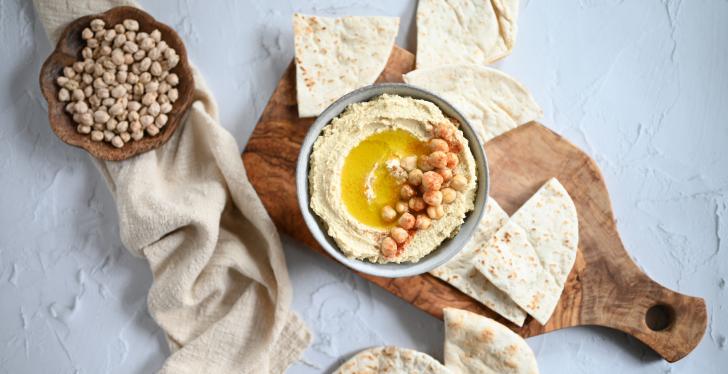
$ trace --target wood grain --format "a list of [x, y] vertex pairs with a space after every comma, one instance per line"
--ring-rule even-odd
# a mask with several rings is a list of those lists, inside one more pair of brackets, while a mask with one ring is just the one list
[[[180, 36], [170, 27], [158, 21], [146, 12], [134, 7], [119, 6], [100, 14], [83, 16], [73, 21], [64, 29], [54, 50], [44, 63], [40, 72], [39, 81], [42, 93], [48, 104], [49, 125], [59, 138], [68, 144], [82, 148], [97, 158], [114, 161], [123, 160], [159, 147], [167, 141], [181, 123], [192, 102], [194, 94], [194, 81], [185, 46]], [[138, 141], [131, 141], [121, 148], [117, 148], [106, 142], [96, 142], [91, 140], [89, 135], [76, 132], [77, 124], [73, 121], [72, 116], [65, 111], [65, 104], [58, 100], [59, 87], [54, 81], [63, 74], [63, 68], [81, 59], [81, 51], [85, 45], [81, 37], [82, 30], [88, 26], [91, 20], [97, 18], [103, 19], [107, 27], [121, 23], [126, 19], [138, 20], [141, 31], [150, 32], [157, 28], [161, 31], [163, 40], [176, 51], [181, 61], [171, 71], [179, 76], [180, 81], [178, 87], [179, 97], [168, 114], [168, 122], [155, 137], [147, 135]]]
[[[670, 362], [679, 360], [695, 348], [704, 335], [707, 321], [706, 305], [703, 299], [682, 295], [665, 288], [650, 279], [631, 260], [620, 239], [603, 177], [594, 161], [586, 154], [563, 138], [537, 123], [531, 122], [494, 139], [485, 146], [491, 169], [491, 194], [510, 215], [522, 204], [549, 178], [556, 176], [574, 199], [579, 219], [580, 241], [575, 265], [568, 279], [560, 301], [550, 321], [544, 327], [529, 317], [522, 328], [517, 327], [449, 285], [428, 274], [412, 277], [391, 279], [360, 275], [435, 317], [442, 318], [442, 309], [448, 306], [462, 308], [497, 319], [524, 337], [532, 336], [567, 327], [582, 325], [598, 325], [620, 330], [637, 338]], [[307, 229], [297, 205], [294, 178], [295, 166], [301, 142], [313, 119], [299, 119], [297, 115], [295, 87], [295, 70], [292, 64], [284, 74], [262, 115], [242, 156], [250, 180], [279, 229], [320, 253], [326, 255]], [[400, 82], [401, 74], [414, 69], [414, 56], [396, 46], [379, 81]], [[659, 330], [648, 328], [648, 322]]]

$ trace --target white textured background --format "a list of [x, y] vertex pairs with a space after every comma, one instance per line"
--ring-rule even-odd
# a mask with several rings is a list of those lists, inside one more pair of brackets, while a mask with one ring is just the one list
[[[728, 1], [609, 1], [522, 1], [516, 50], [498, 66], [527, 85], [546, 112], [542, 121], [586, 150], [598, 161], [607, 179], [623, 240], [637, 263], [658, 282], [684, 293], [706, 298], [711, 322], [704, 338], [692, 355], [670, 366], [632, 338], [602, 328], [572, 328], [527, 340], [536, 352], [543, 373], [725, 373], [728, 367], [728, 292], [725, 288], [728, 262]], [[50, 131], [37, 80], [40, 65], [51, 48], [28, 0], [1, 0], [0, 5], [0, 313], [0, 373], [149, 373], [159, 368], [167, 352], [162, 335], [146, 311], [145, 298], [152, 277], [144, 261], [131, 257], [119, 242], [115, 207], [103, 181], [83, 151], [62, 144]], [[413, 51], [415, 0], [341, 1], [226, 1], [142, 1], [150, 12], [182, 33], [194, 63], [201, 69], [219, 102], [223, 125], [232, 132], [242, 148], [279, 77], [293, 56], [290, 16], [295, 11], [327, 15], [389, 15], [402, 17], [398, 43]], [[442, 358], [443, 324], [284, 237], [295, 293], [294, 306], [317, 334], [313, 346], [305, 353], [305, 362], [294, 365], [290, 373], [324, 373], [356, 351], [372, 345], [393, 344], [418, 349]]]

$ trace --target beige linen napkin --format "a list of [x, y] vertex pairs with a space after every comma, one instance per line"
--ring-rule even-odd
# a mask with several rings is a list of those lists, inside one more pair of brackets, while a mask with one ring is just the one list
[[[281, 373], [300, 356], [312, 339], [307, 327], [290, 309], [291, 289], [280, 241], [276, 229], [247, 179], [234, 138], [218, 124], [217, 108], [201, 77], [195, 72], [195, 100], [184, 123], [164, 146], [122, 162], [95, 161], [117, 202], [121, 239], [131, 252], [148, 260], [154, 276], [148, 299], [149, 312], [165, 332], [172, 353], [159, 373]], [[104, 11], [111, 7], [126, 4], [137, 5], [127, 1], [97, 0], [76, 1], [50, 0], [34, 0], [37, 14], [53, 42], [68, 22], [80, 16]]]

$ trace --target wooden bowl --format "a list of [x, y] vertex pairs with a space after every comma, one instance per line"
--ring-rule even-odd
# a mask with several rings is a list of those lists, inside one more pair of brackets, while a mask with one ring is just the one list
[[[70, 23], [64, 30], [53, 52], [46, 60], [41, 68], [39, 80], [42, 93], [48, 104], [48, 115], [51, 128], [62, 141], [84, 149], [96, 158], [113, 161], [123, 160], [156, 148], [165, 143], [181, 123], [192, 102], [194, 87], [194, 80], [183, 41], [172, 28], [156, 20], [149, 14], [137, 8], [125, 6], [119, 6], [100, 14], [84, 16]], [[145, 135], [141, 140], [128, 142], [121, 148], [117, 148], [105, 141], [93, 142], [88, 134], [81, 134], [76, 131], [77, 124], [73, 120], [71, 115], [65, 111], [65, 103], [58, 100], [59, 87], [55, 79], [63, 74], [63, 68], [81, 60], [81, 51], [85, 45], [81, 35], [82, 30], [89, 26], [90, 21], [97, 18], [101, 19], [108, 25], [116, 25], [126, 19], [133, 19], [139, 21], [140, 31], [149, 32], [159, 29], [165, 42], [176, 51], [180, 58], [179, 63], [169, 72], [178, 74], [179, 80], [178, 88], [179, 96], [168, 116], [168, 122], [156, 136]]]

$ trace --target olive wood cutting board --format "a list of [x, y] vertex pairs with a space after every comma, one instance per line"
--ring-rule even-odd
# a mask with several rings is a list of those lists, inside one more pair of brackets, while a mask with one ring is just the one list
[[[697, 346], [705, 332], [707, 319], [706, 306], [703, 299], [683, 295], [670, 290], [653, 281], [634, 264], [620, 239], [603, 177], [596, 164], [588, 155], [557, 134], [538, 123], [531, 122], [489, 141], [485, 146], [491, 173], [490, 195], [511, 215], [546, 181], [553, 176], [559, 179], [574, 200], [579, 220], [579, 242], [577, 258], [558, 305], [547, 325], [543, 326], [529, 316], [523, 327], [519, 328], [446, 283], [428, 274], [411, 277], [390, 279], [358, 274], [431, 315], [441, 319], [444, 306], [462, 308], [496, 319], [524, 337], [528, 337], [571, 326], [598, 325], [620, 330], [637, 338], [671, 363], [681, 359]], [[327, 256], [308, 230], [297, 203], [294, 173], [301, 143], [314, 119], [299, 119], [296, 106], [295, 67], [292, 63], [283, 75], [265, 109], [242, 155], [249, 179], [276, 225], [281, 231], [302, 242], [317, 252]], [[401, 75], [414, 69], [414, 55], [396, 46], [377, 82], [402, 82]]]

